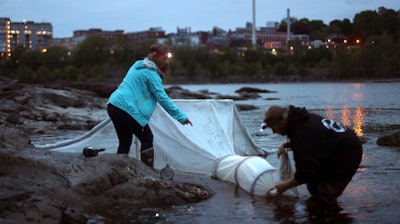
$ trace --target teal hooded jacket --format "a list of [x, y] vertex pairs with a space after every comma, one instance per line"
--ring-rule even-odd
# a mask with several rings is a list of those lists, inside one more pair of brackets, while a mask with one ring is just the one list
[[130, 115], [143, 127], [148, 124], [157, 102], [175, 119], [181, 123], [182, 123], [188, 118], [186, 114], [174, 104], [165, 91], [162, 83], [162, 79], [160, 75], [157, 71], [157, 67], [154, 62], [150, 61], [147, 57], [143, 60], [138, 60], [131, 66], [123, 80], [116, 90], [111, 95], [108, 102], [126, 112]]

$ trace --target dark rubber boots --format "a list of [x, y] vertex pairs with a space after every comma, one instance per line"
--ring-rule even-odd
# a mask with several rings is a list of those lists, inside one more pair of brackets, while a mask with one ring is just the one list
[[152, 168], [153, 168], [154, 162], [154, 148], [151, 148], [141, 151], [141, 161], [148, 166]]

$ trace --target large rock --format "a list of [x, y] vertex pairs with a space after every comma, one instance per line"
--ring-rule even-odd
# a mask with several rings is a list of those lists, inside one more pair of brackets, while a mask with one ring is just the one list
[[14, 125], [31, 133], [44, 133], [48, 131], [68, 128], [72, 130], [88, 130], [101, 121], [106, 117], [106, 105], [107, 99], [99, 97], [93, 92], [86, 90], [73, 89], [69, 87], [64, 87], [66, 89], [48, 88], [38, 85], [26, 85], [13, 80], [10, 80], [3, 77], [0, 82], [4, 87], [0, 88], [0, 123], [9, 125], [10, 124]]
[[122, 203], [133, 208], [154, 207], [178, 205], [197, 202], [207, 199], [212, 195], [212, 191], [201, 185], [193, 183], [188, 183], [179, 178], [175, 181], [162, 180], [159, 174], [139, 161], [124, 155], [112, 154], [102, 154], [96, 157], [86, 158], [80, 153], [65, 153], [36, 149], [31, 145], [28, 137], [21, 130], [4, 126], [0, 129], [0, 168], [1, 172], [0, 179], [0, 223], [87, 223], [90, 218], [101, 216], [101, 211], [108, 210]]
[[377, 140], [377, 144], [381, 146], [400, 146], [400, 132], [396, 132], [396, 133], [391, 134], [379, 137]]
[[174, 99], [211, 99], [211, 97], [205, 92], [192, 92], [183, 88], [179, 86], [172, 86], [170, 87], [165, 89], [166, 92], [169, 96], [170, 97]]

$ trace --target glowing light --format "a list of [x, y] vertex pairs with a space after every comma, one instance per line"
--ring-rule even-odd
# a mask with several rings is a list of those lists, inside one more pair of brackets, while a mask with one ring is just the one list
[[274, 47], [271, 51], [271, 54], [275, 56], [277, 55], [277, 52], [275, 48]]
[[167, 53], [167, 57], [170, 58], [172, 58], [172, 53]]

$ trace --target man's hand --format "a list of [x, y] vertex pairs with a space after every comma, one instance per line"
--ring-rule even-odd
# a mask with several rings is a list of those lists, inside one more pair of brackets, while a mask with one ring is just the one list
[[287, 142], [283, 143], [279, 146], [277, 153], [278, 158], [282, 155], [287, 154], [286, 150], [287, 146], [286, 147], [287, 143], [285, 143]]
[[265, 197], [270, 198], [272, 198], [278, 195], [279, 194], [280, 194], [276, 188], [277, 187], [274, 187], [270, 189], [266, 192]]

